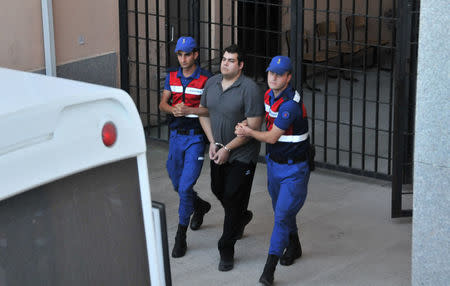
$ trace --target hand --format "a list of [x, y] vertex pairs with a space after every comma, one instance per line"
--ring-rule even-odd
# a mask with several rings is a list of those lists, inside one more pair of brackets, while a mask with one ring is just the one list
[[174, 106], [173, 111], [174, 112], [172, 112], [175, 117], [179, 117], [184, 116], [188, 114], [189, 114], [189, 107], [183, 104], [185, 103], [182, 102]]
[[230, 155], [230, 152], [225, 149], [226, 148], [222, 148], [218, 150], [215, 155], [212, 159], [216, 164], [221, 165], [227, 162], [228, 159]]
[[213, 143], [210, 143], [209, 150], [209, 156], [210, 160], [214, 160], [214, 158], [216, 154], [217, 150], [217, 146]]
[[251, 130], [248, 126], [241, 123], [238, 123], [235, 128], [235, 133], [236, 135], [241, 137], [245, 136], [249, 136], [249, 134]]

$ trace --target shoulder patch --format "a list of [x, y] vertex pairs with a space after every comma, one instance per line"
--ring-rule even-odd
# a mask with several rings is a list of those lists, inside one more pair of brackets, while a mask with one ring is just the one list
[[299, 103], [301, 99], [301, 96], [296, 90], [295, 93], [293, 100], [298, 103]]
[[289, 119], [290, 115], [291, 114], [287, 111], [283, 111], [281, 115], [283, 119]]

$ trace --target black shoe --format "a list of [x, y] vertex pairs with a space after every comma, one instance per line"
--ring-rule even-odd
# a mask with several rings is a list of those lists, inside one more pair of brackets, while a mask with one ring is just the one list
[[183, 257], [185, 254], [187, 250], [186, 236], [187, 226], [184, 226], [180, 224], [178, 226], [177, 234], [176, 234], [174, 247], [172, 253], [172, 257], [175, 258]]
[[218, 270], [224, 272], [232, 270], [234, 266], [234, 259], [233, 257], [229, 258], [225, 258], [221, 257], [218, 267]]
[[221, 271], [230, 271], [234, 266], [234, 248], [227, 248], [229, 249], [225, 249], [219, 250], [220, 256], [220, 261], [218, 266], [218, 270]]
[[203, 222], [204, 215], [210, 211], [211, 207], [210, 203], [206, 202], [198, 197], [194, 203], [194, 212], [190, 223], [190, 227], [193, 231], [198, 230], [201, 226]]
[[302, 250], [298, 235], [297, 233], [290, 233], [289, 238], [289, 244], [286, 250], [280, 259], [280, 264], [284, 266], [287, 266], [292, 265], [297, 258], [301, 257], [302, 253]]
[[259, 282], [263, 284], [263, 285], [270, 286], [273, 284], [274, 278], [274, 273], [279, 259], [278, 256], [274, 255], [268, 255], [268, 257], [262, 274], [259, 280]]
[[245, 213], [245, 217], [243, 219], [241, 228], [236, 236], [237, 241], [238, 240], [242, 239], [246, 225], [248, 225], [251, 220], [252, 220], [253, 216], [253, 215], [252, 211], [247, 210]]

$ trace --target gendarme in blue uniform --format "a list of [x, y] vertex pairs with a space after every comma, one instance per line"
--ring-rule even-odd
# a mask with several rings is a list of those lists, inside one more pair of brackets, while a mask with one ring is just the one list
[[[169, 144], [169, 152], [166, 167], [174, 188], [178, 192], [180, 200], [179, 209], [179, 223], [184, 226], [189, 225], [190, 218], [194, 211], [194, 204], [198, 197], [193, 188], [200, 174], [204, 160], [205, 142], [204, 135], [197, 115], [188, 115], [181, 117], [172, 117], [169, 124], [170, 133]], [[165, 90], [171, 91], [172, 98], [172, 106], [182, 102], [187, 106], [194, 107], [198, 107], [205, 83], [211, 74], [198, 66], [190, 77], [184, 77], [183, 73], [181, 68], [169, 70], [165, 83]]]
[[300, 94], [289, 85], [285, 90], [284, 90], [275, 98], [272, 90], [268, 90], [265, 95], [266, 121], [267, 129], [271, 130], [274, 124], [285, 132], [275, 144], [267, 144], [267, 155], [266, 155], [268, 179], [268, 189], [271, 197], [275, 217], [273, 230], [270, 244], [269, 253], [281, 257], [289, 242], [289, 233], [297, 233], [296, 215], [304, 204], [307, 194], [307, 186], [309, 179], [310, 172], [306, 153], [309, 147], [308, 128], [308, 122], [305, 108]]

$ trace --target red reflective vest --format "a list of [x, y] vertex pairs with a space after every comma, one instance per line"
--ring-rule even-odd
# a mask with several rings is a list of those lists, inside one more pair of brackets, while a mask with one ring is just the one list
[[170, 80], [169, 80], [172, 96], [172, 106], [182, 102], [187, 106], [192, 107], [198, 107], [200, 103], [200, 99], [206, 82], [209, 78], [201, 73], [200, 73], [199, 77], [194, 79], [184, 88], [179, 77], [177, 77], [177, 71], [171, 71], [170, 74]]
[[[269, 131], [272, 129], [275, 119], [277, 118], [279, 109], [282, 104], [290, 99], [286, 99], [284, 96], [274, 100], [274, 104], [270, 105], [270, 93], [271, 89], [266, 91], [264, 98], [266, 115], [265, 116], [267, 130]], [[278, 140], [279, 142], [290, 143], [298, 143], [304, 141], [308, 138], [308, 133], [301, 134], [300, 130], [294, 130], [294, 124], [291, 124], [285, 132]], [[307, 125], [307, 114], [306, 109], [299, 93], [295, 91], [294, 97], [291, 99], [298, 103], [301, 104], [303, 113], [302, 117]]]

